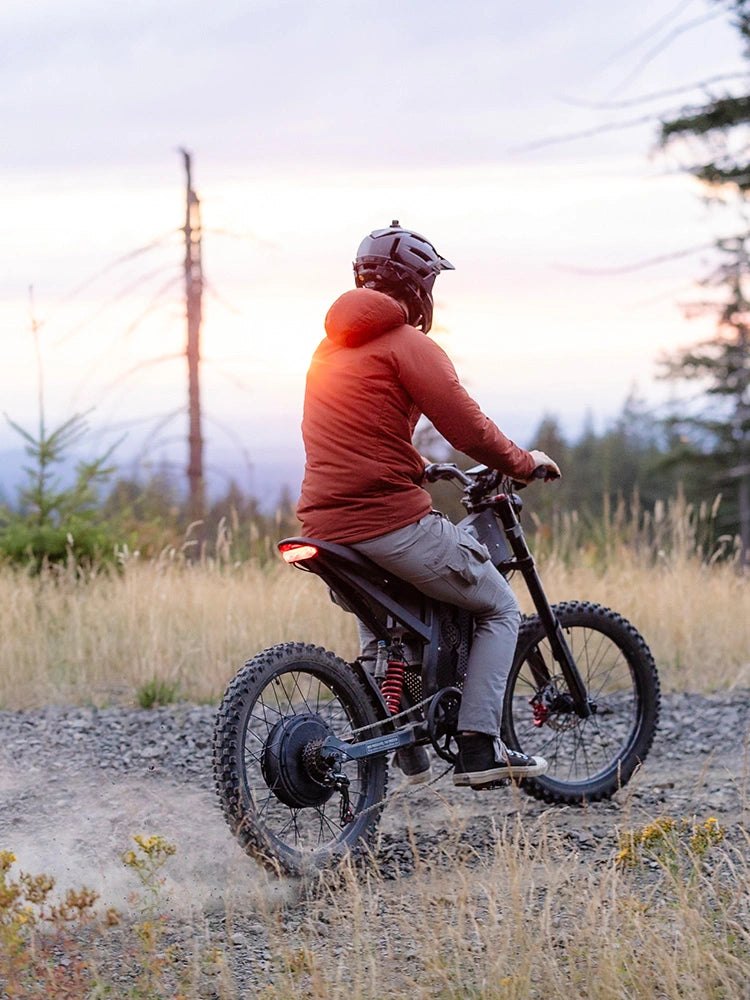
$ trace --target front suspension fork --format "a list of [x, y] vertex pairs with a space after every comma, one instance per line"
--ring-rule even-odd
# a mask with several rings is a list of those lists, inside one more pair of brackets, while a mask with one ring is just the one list
[[[554, 659], [558, 663], [569, 690], [576, 713], [582, 718], [586, 718], [592, 713], [586, 689], [559, 622], [545, 594], [533, 557], [526, 541], [524, 532], [508, 497], [502, 497], [495, 509], [500, 519], [515, 559], [514, 566], [521, 572], [550, 644]], [[541, 657], [532, 659], [531, 668], [537, 685], [541, 687], [551, 679]]]

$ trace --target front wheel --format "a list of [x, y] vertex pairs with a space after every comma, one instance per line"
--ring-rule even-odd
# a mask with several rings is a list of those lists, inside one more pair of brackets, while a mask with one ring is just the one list
[[514, 661], [508, 678], [503, 715], [503, 737], [511, 748], [546, 758], [550, 769], [542, 776], [525, 779], [522, 786], [527, 793], [550, 802], [580, 803], [608, 798], [627, 782], [652, 745], [658, 721], [660, 705], [659, 682], [653, 658], [643, 638], [625, 618], [607, 608], [585, 602], [566, 602], [553, 608], [587, 691], [592, 714], [582, 719], [575, 710], [559, 665], [555, 662], [546, 632], [537, 615], [524, 620], [520, 629]]
[[380, 717], [375, 698], [351, 665], [322, 648], [300, 643], [288, 643], [265, 650], [246, 663], [230, 683], [217, 716], [214, 737], [214, 777], [226, 822], [245, 851], [271, 869], [295, 875], [317, 870], [365, 847], [383, 808], [387, 778], [386, 756], [342, 763], [343, 780], [333, 785], [308, 764], [318, 746], [331, 734], [346, 742], [357, 741], [357, 731], [374, 725]]

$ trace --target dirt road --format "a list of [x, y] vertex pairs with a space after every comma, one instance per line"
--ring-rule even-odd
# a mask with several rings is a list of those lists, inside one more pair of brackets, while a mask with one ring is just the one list
[[[211, 743], [214, 709], [183, 705], [149, 711], [115, 708], [106, 710], [49, 708], [25, 713], [0, 712], [0, 847], [14, 851], [23, 870], [55, 874], [60, 888], [85, 884], [101, 893], [107, 904], [121, 905], [135, 886], [119, 858], [135, 833], [159, 833], [177, 845], [178, 853], [170, 864], [170, 891], [175, 907], [208, 912], [223, 906], [228, 895], [253, 897], [259, 892], [282, 897], [291, 889], [263, 871], [237, 849], [218, 810], [212, 785]], [[381, 824], [383, 839], [379, 848], [382, 862], [412, 852], [405, 832], [408, 826], [419, 849], [429, 851], [448, 829], [461, 825], [468, 841], [485, 841], [493, 827], [518, 814], [532, 822], [546, 812], [548, 822], [594, 859], [612, 855], [618, 829], [631, 828], [659, 815], [705, 819], [713, 815], [726, 827], [747, 823], [747, 741], [750, 730], [750, 692], [735, 691], [718, 695], [671, 694], [664, 697], [661, 727], [646, 765], [614, 800], [581, 808], [553, 807], [510, 789], [481, 792], [453, 788], [449, 774], [433, 785], [406, 789], [395, 775]]]

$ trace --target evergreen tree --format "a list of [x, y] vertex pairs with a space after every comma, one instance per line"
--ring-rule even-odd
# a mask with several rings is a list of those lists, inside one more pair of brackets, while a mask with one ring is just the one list
[[570, 449], [563, 435], [558, 418], [553, 415], [545, 414], [527, 447], [542, 450], [559, 465], [562, 473], [562, 478], [545, 488], [534, 488], [524, 495], [524, 502], [530, 514], [535, 515], [528, 526], [530, 530], [538, 525], [550, 529], [556, 515], [575, 505], [574, 497], [579, 483], [570, 458]]
[[98, 488], [110, 477], [113, 470], [107, 463], [112, 450], [92, 461], [80, 461], [76, 464], [74, 480], [71, 485], [63, 485], [58, 469], [69, 456], [70, 451], [86, 433], [85, 418], [75, 415], [49, 433], [41, 418], [39, 436], [35, 436], [9, 419], [9, 423], [25, 440], [25, 451], [32, 463], [23, 468], [27, 475], [26, 485], [20, 488], [18, 509], [0, 510], [0, 555], [16, 563], [30, 564], [38, 570], [44, 564], [71, 562], [79, 566], [90, 566], [101, 560], [112, 562], [115, 558], [115, 546], [122, 536], [99, 512]]
[[[683, 139], [697, 151], [698, 160], [687, 169], [709, 188], [715, 190], [727, 186], [745, 196], [750, 190], [750, 149], [747, 143], [746, 129], [750, 123], [750, 96], [746, 79], [739, 94], [725, 93], [712, 98], [700, 106], [684, 108], [675, 118], [663, 122], [661, 128], [661, 142], [663, 146], [674, 144], [676, 139]], [[744, 57], [750, 59], [750, 0], [714, 0], [729, 10], [731, 19], [745, 44]]]
[[717, 330], [715, 336], [676, 353], [663, 361], [665, 377], [697, 383], [701, 391], [697, 404], [670, 417], [669, 422], [682, 447], [679, 453], [682, 461], [698, 469], [706, 484], [706, 493], [724, 489], [731, 497], [723, 514], [733, 520], [727, 527], [739, 529], [745, 562], [750, 548], [750, 307], [746, 292], [750, 278], [750, 262], [747, 245], [750, 235], [718, 242], [724, 258], [709, 282], [724, 292], [724, 301], [703, 303], [701, 308], [717, 312]]
[[[706, 494], [725, 487], [731, 498], [725, 510], [734, 520], [732, 527], [740, 531], [744, 563], [750, 548], [750, 359], [748, 355], [749, 308], [746, 283], [750, 280], [748, 245], [750, 238], [744, 218], [744, 204], [750, 193], [750, 157], [747, 139], [750, 122], [750, 96], [746, 78], [740, 93], [722, 94], [699, 107], [685, 108], [681, 114], [661, 125], [661, 142], [666, 148], [679, 139], [687, 140], [701, 154], [688, 170], [704, 184], [709, 194], [736, 194], [744, 229], [732, 238], [718, 240], [719, 265], [703, 284], [720, 292], [711, 302], [698, 303], [692, 310], [693, 314], [713, 310], [718, 318], [715, 336], [677, 352], [663, 361], [665, 377], [695, 383], [701, 392], [697, 403], [672, 415], [669, 426], [679, 445], [680, 461], [700, 471], [707, 484]], [[750, 0], [716, 0], [726, 6], [745, 44], [744, 57], [750, 60]]]

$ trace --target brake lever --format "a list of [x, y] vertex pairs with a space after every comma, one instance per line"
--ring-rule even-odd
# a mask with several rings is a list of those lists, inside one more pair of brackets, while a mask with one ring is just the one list
[[472, 484], [473, 480], [463, 472], [453, 463], [431, 463], [425, 466], [424, 477], [426, 481], [433, 483], [439, 480], [457, 480], [465, 486]]

